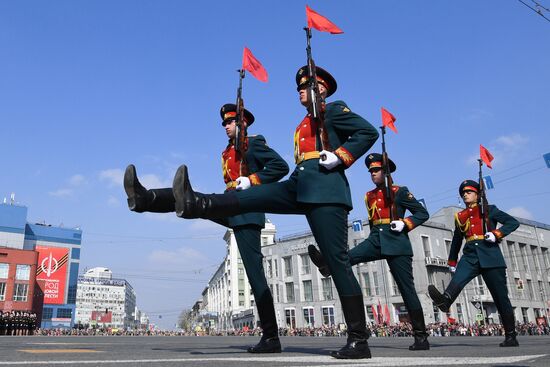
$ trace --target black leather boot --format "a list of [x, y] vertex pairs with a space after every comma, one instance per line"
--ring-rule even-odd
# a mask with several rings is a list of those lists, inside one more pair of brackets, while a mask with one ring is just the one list
[[368, 336], [366, 325], [366, 320], [362, 294], [354, 296], [341, 296], [340, 299], [344, 316], [347, 324], [348, 337], [347, 338], [347, 343], [344, 347], [337, 351], [332, 351], [331, 356], [338, 359], [358, 359], [371, 358], [371, 353], [367, 342]]
[[499, 344], [501, 348], [502, 347], [515, 347], [520, 346], [516, 338], [517, 334], [515, 330], [515, 317], [513, 313], [508, 313], [510, 314], [505, 314], [501, 315], [502, 322], [505, 332], [505, 340]]
[[428, 334], [426, 330], [424, 317], [422, 308], [419, 310], [409, 310], [409, 315], [413, 329], [414, 337], [414, 343], [409, 346], [409, 350], [429, 350], [430, 346], [428, 340]]
[[188, 171], [186, 165], [181, 165], [178, 169], [174, 178], [173, 185], [173, 193], [175, 200], [175, 210], [178, 217], [189, 219], [199, 218], [210, 219], [222, 218], [239, 214], [242, 214], [239, 210], [239, 202], [235, 194], [231, 192], [226, 194], [203, 194], [198, 192], [194, 192], [191, 186], [188, 176]]
[[323, 256], [316, 246], [312, 245], [308, 245], [308, 253], [310, 258], [319, 271], [324, 277], [328, 277], [331, 276], [330, 270]]
[[281, 346], [278, 334], [278, 329], [272, 296], [269, 290], [267, 290], [256, 303], [257, 308], [263, 334], [258, 344], [247, 349], [248, 353], [281, 353]]
[[428, 290], [429, 295], [430, 297], [438, 308], [442, 311], [448, 313], [452, 302], [451, 298], [447, 293], [441, 294], [434, 285], [429, 285]]
[[135, 166], [131, 164], [126, 168], [124, 176], [124, 188], [128, 197], [127, 199], [129, 210], [137, 212], [155, 212], [160, 213], [173, 212], [175, 208], [175, 200], [173, 196], [171, 188], [155, 189], [148, 190], [143, 186], [141, 184], [138, 179]]

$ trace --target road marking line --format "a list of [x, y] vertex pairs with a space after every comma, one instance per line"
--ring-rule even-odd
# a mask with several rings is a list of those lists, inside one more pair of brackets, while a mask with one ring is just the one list
[[36, 354], [51, 354], [72, 353], [99, 353], [100, 351], [89, 349], [19, 349], [18, 351], [27, 353]]
[[266, 362], [266, 361], [278, 363], [306, 363], [311, 366], [314, 363], [322, 363], [332, 365], [336, 365], [340, 367], [361, 365], [392, 366], [423, 366], [476, 365], [490, 364], [488, 365], [515, 363], [547, 356], [545, 353], [540, 355], [531, 355], [496, 357], [383, 357], [378, 357], [370, 359], [352, 360], [337, 360], [329, 356], [297, 356], [289, 357], [283, 356], [279, 357], [267, 356], [263, 357], [249, 356], [238, 358], [234, 357], [222, 358], [207, 358], [209, 357], [195, 358], [157, 359], [112, 360], [71, 360], [49, 361], [18, 361], [0, 362], [0, 365], [48, 365], [71, 364], [132, 364], [171, 363], [183, 363], [200, 362], [204, 363], [215, 362]]

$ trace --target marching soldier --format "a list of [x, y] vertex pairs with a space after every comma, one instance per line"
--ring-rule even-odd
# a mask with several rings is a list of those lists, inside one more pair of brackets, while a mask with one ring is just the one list
[[[516, 336], [514, 312], [508, 294], [508, 290], [506, 286], [506, 264], [499, 246], [500, 241], [519, 227], [519, 223], [516, 219], [492, 205], [488, 205], [488, 222], [493, 229], [483, 233], [483, 219], [481, 215], [480, 190], [480, 184], [473, 180], [466, 180], [459, 186], [459, 192], [467, 208], [455, 215], [455, 228], [451, 244], [448, 260], [448, 265], [454, 274], [448, 286], [442, 295], [433, 284], [428, 287], [429, 295], [440, 310], [447, 312], [464, 287], [476, 276], [481, 275], [487, 286], [492, 296], [500, 315], [505, 332], [505, 340], [499, 345], [503, 347], [519, 346]], [[464, 238], [465, 243], [462, 255], [457, 266], [457, 260]], [[501, 227], [496, 230], [496, 223], [502, 223]]]
[[[263, 267], [263, 256], [261, 250], [261, 231], [265, 224], [265, 214], [257, 212], [215, 219], [217, 223], [233, 229], [239, 250], [255, 299], [263, 334], [259, 343], [247, 350], [251, 353], [281, 353], [281, 347], [272, 295], [268, 286]], [[236, 104], [225, 104], [220, 111], [223, 126], [229, 139], [228, 145], [222, 154], [222, 172], [227, 191], [245, 190], [251, 187], [278, 181], [288, 173], [289, 169], [287, 164], [279, 154], [267, 146], [265, 138], [260, 135], [248, 136], [245, 159], [241, 161], [241, 156], [235, 147], [237, 108]], [[174, 197], [171, 188], [147, 190], [139, 183], [134, 165], [129, 165], [125, 174], [124, 183], [127, 194], [130, 210], [141, 212], [146, 211], [157, 212], [174, 211]], [[248, 126], [252, 125], [255, 119], [252, 113], [244, 109], [244, 123]]]
[[[372, 153], [366, 157], [365, 162], [376, 188], [366, 193], [365, 198], [369, 219], [370, 233], [368, 238], [349, 251], [350, 265], [383, 259], [388, 263], [391, 273], [395, 280], [409, 314], [414, 334], [414, 344], [409, 346], [409, 350], [428, 350], [429, 346], [422, 308], [415, 289], [412, 266], [413, 253], [411, 243], [408, 236], [408, 232], [425, 222], [429, 217], [428, 212], [414, 197], [407, 187], [394, 185], [391, 188], [395, 198], [393, 204], [397, 220], [392, 221], [390, 217], [390, 204], [386, 201], [382, 154]], [[317, 266], [324, 277], [332, 275], [323, 256], [315, 246], [309, 245], [308, 251], [313, 263]], [[395, 163], [388, 158], [390, 172], [394, 172], [396, 168]], [[406, 209], [413, 214], [405, 218]]]
[[[376, 129], [364, 119], [350, 110], [343, 101], [323, 104], [324, 121], [312, 117], [310, 113], [299, 123], [294, 135], [294, 145], [296, 168], [288, 180], [276, 183], [254, 186], [247, 190], [207, 195], [194, 192], [189, 181], [187, 167], [183, 164], [177, 171], [173, 184], [177, 215], [184, 218], [201, 218], [210, 219], [252, 212], [264, 212], [284, 214], [305, 214], [316, 241], [326, 256], [340, 299], [348, 331], [347, 345], [331, 354], [334, 358], [370, 358], [371, 354], [368, 345], [365, 313], [360, 286], [352, 272], [347, 250], [347, 216], [352, 207], [349, 185], [344, 171], [371, 148], [378, 137]], [[317, 66], [316, 75], [322, 100], [334, 93], [337, 87], [336, 80], [326, 71]], [[296, 77], [297, 88], [301, 104], [307, 108], [311, 105], [308, 95], [309, 78], [306, 65], [298, 70]]]

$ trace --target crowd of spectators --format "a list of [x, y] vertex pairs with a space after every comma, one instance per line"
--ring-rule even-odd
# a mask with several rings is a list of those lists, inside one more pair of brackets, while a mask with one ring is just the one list
[[[111, 335], [130, 336], [248, 336], [261, 336], [261, 328], [248, 328], [221, 332], [210, 330], [181, 331], [159, 330], [127, 330], [108, 328], [96, 328], [94, 329], [38, 329], [35, 335], [52, 336], [70, 335], [97, 336]], [[489, 324], [481, 325], [477, 324], [469, 325], [461, 324], [433, 323], [427, 325], [427, 330], [432, 337], [466, 336], [495, 336], [504, 335], [504, 330], [500, 324]], [[325, 336], [338, 337], [346, 337], [345, 329], [335, 326], [323, 326], [312, 328], [279, 328], [279, 335], [288, 336], [321, 337]], [[383, 324], [377, 325], [368, 325], [372, 337], [411, 337], [413, 333], [411, 326], [408, 322], [390, 325]], [[516, 328], [519, 336], [536, 335], [550, 335], [550, 327], [533, 323], [517, 323]]]

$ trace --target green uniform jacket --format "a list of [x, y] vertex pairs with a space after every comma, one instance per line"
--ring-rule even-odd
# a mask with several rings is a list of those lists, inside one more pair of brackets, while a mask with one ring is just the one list
[[[372, 236], [379, 241], [381, 248], [381, 254], [389, 256], [413, 256], [412, 246], [408, 234], [408, 232], [425, 222], [429, 218], [429, 214], [422, 204], [411, 194], [406, 186], [400, 186], [395, 195], [395, 217], [402, 218], [406, 225], [402, 232], [391, 231], [390, 224], [381, 224], [373, 226], [371, 221], [370, 224], [371, 231], [369, 237]], [[412, 215], [405, 218], [405, 213], [407, 209]]]
[[[248, 148], [246, 154], [247, 163], [250, 174], [256, 174], [260, 180], [261, 184], [265, 184], [279, 181], [282, 178], [290, 171], [288, 165], [278, 153], [267, 145], [265, 138], [262, 135], [248, 136]], [[227, 218], [228, 226], [231, 228], [244, 225], [255, 224], [263, 228], [265, 224], [265, 213], [247, 213]]]
[[[498, 242], [494, 243], [488, 242], [482, 239], [469, 241], [465, 244], [462, 257], [470, 258], [474, 261], [478, 258], [481, 268], [493, 268], [502, 267], [506, 268], [506, 264]], [[489, 219], [492, 228], [497, 228], [497, 222], [503, 225], [492, 233], [500, 232], [497, 238], [501, 238], [515, 231], [519, 226], [519, 222], [512, 216], [500, 210], [495, 205], [489, 205]], [[455, 266], [464, 238], [464, 234], [456, 222], [456, 227], [454, 231], [448, 261], [449, 265]]]
[[296, 201], [303, 203], [328, 204], [343, 204], [349, 210], [353, 209], [349, 184], [345, 175], [345, 169], [370, 149], [377, 139], [379, 135], [376, 129], [365, 119], [351, 111], [343, 101], [335, 101], [326, 105], [324, 124], [331, 148], [343, 163], [330, 171], [319, 165], [319, 159], [306, 160], [297, 165], [290, 178], [292, 180], [297, 180], [297, 186]]

